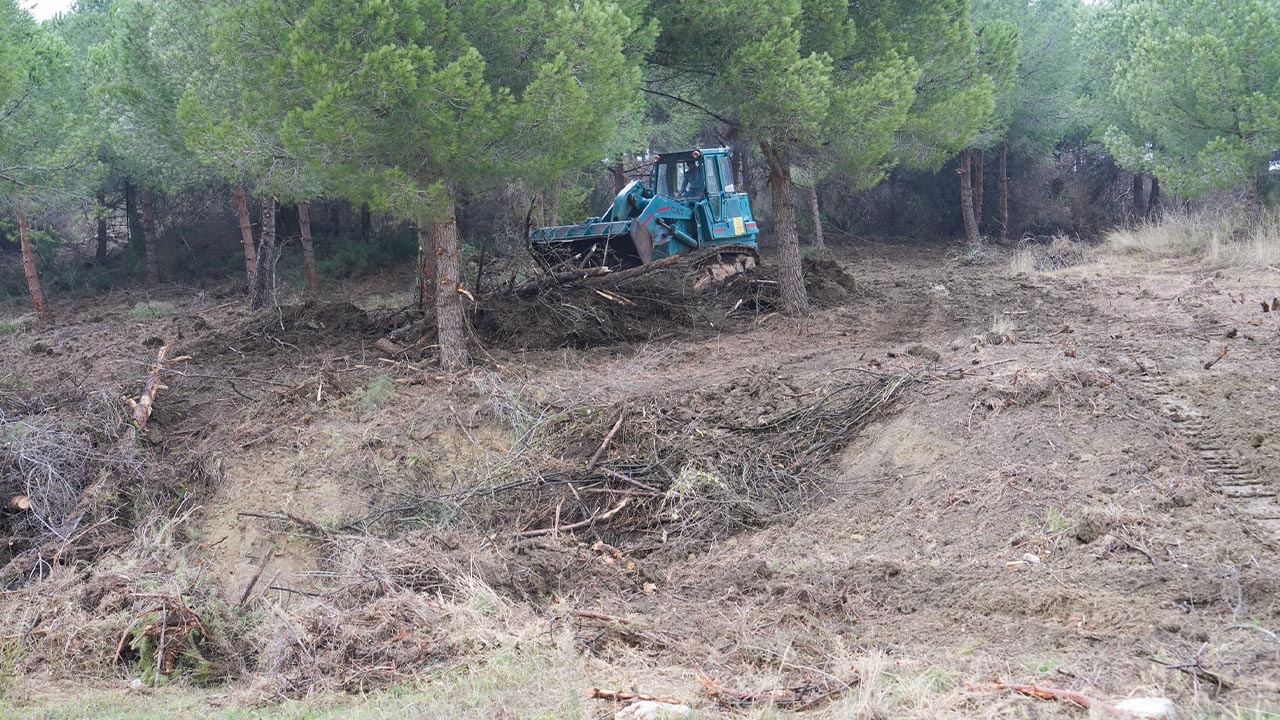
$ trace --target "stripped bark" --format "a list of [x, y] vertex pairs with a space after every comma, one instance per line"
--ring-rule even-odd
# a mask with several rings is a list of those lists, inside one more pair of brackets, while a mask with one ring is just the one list
[[308, 293], [314, 293], [318, 291], [318, 283], [310, 219], [310, 202], [300, 202], [298, 208], [301, 243], [303, 255], [303, 263]]
[[448, 371], [458, 371], [469, 365], [470, 355], [467, 346], [465, 321], [462, 304], [459, 261], [459, 242], [454, 202], [451, 196], [447, 201], [443, 214], [431, 223], [436, 260], [435, 267], [436, 285], [435, 289], [438, 343], [440, 347], [441, 366]]
[[245, 189], [242, 184], [236, 184], [233, 189], [239, 221], [246, 273], [247, 288], [252, 290], [256, 263], [256, 254]]
[[144, 242], [146, 282], [147, 287], [155, 287], [159, 285], [158, 242], [154, 204], [154, 196], [152, 190], [143, 190], [141, 196], [142, 223]]
[[265, 306], [274, 295], [274, 259], [276, 239], [276, 222], [275, 215], [277, 199], [271, 196], [262, 198], [260, 241], [257, 252], [251, 296], [251, 310], [257, 310]]
[[25, 210], [19, 209], [18, 213], [20, 245], [24, 274], [34, 308], [39, 318], [44, 321], [48, 321], [48, 314], [44, 296], [38, 276], [33, 249], [30, 239], [28, 220]]

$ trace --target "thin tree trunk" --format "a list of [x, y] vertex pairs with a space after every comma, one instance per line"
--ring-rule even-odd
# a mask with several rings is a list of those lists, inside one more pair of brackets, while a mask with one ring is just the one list
[[270, 195], [262, 199], [260, 222], [260, 240], [257, 252], [251, 296], [251, 310], [257, 310], [267, 305], [274, 296], [274, 258], [276, 239], [276, 199]]
[[48, 314], [44, 296], [39, 280], [32, 246], [30, 240], [28, 222], [25, 210], [19, 209], [18, 214], [21, 255], [25, 278], [35, 311], [42, 321], [48, 321]]
[[746, 192], [746, 159], [747, 149], [744, 143], [734, 142], [732, 148], [731, 167], [736, 192]]
[[1153, 175], [1151, 179], [1151, 185], [1145, 215], [1148, 220], [1153, 219], [1158, 211], [1160, 202], [1160, 187], [1158, 178]]
[[974, 213], [973, 183], [970, 176], [971, 172], [971, 151], [967, 149], [961, 153], [957, 171], [960, 181], [962, 218], [966, 242], [971, 243], [979, 243], [979, 234]]
[[98, 207], [97, 209], [96, 232], [97, 245], [96, 246], [96, 261], [100, 264], [105, 263], [107, 259], [108, 241], [108, 232], [106, 212], [106, 202], [105, 195], [100, 192], [97, 196]]
[[254, 246], [254, 239], [245, 190], [242, 184], [236, 184], [233, 189], [239, 221], [245, 265], [247, 286], [251, 291], [254, 284], [254, 276], [256, 264], [256, 252]]
[[768, 143], [762, 141], [761, 148], [770, 170], [773, 227], [778, 249], [779, 276], [780, 288], [784, 311], [794, 316], [809, 314], [811, 308], [804, 282], [803, 269], [798, 236], [794, 203], [795, 190], [791, 180], [789, 165], [784, 157], [780, 157]]
[[335, 245], [340, 235], [341, 225], [341, 213], [342, 205], [338, 200], [330, 201], [330, 235]]
[[432, 239], [435, 247], [436, 309], [438, 341], [440, 348], [441, 366], [448, 371], [456, 371], [466, 367], [470, 362], [460, 288], [459, 241], [453, 198], [450, 197], [442, 215], [432, 221]]
[[154, 196], [152, 190], [142, 190], [141, 199], [142, 221], [144, 241], [146, 282], [147, 287], [155, 287], [159, 285], [158, 242], [154, 204]]
[[300, 234], [303, 257], [304, 270], [308, 293], [314, 293], [318, 292], [318, 282], [313, 244], [312, 240], [310, 216], [310, 202], [300, 202], [298, 208]]
[[1135, 221], [1140, 221], [1144, 218], [1146, 211], [1145, 188], [1144, 177], [1142, 173], [1134, 173], [1132, 182], [1133, 204], [1133, 217]]
[[371, 232], [371, 211], [367, 203], [361, 206], [360, 213], [360, 234], [361, 242], [365, 244], [369, 243]]
[[980, 234], [981, 232], [983, 216], [985, 156], [983, 150], [975, 148], [971, 163], [971, 174], [973, 185], [974, 220]]
[[814, 238], [813, 243], [815, 247], [821, 248], [825, 247], [825, 240], [824, 233], [821, 221], [819, 199], [815, 184], [809, 187], [807, 192], [808, 202], [814, 228]]
[[130, 247], [136, 250], [141, 248], [143, 244], [143, 231], [137, 208], [137, 189], [132, 183], [126, 180], [124, 184], [126, 213], [126, 222]]
[[1249, 184], [1246, 191], [1246, 205], [1249, 215], [1250, 222], [1255, 226], [1261, 223], [1263, 218], [1263, 201], [1268, 177], [1267, 173], [1263, 172], [1256, 175]]
[[434, 282], [434, 267], [433, 263], [434, 253], [430, 236], [419, 223], [415, 225], [415, 231], [418, 247], [418, 270], [414, 285], [414, 294], [413, 301], [415, 307], [422, 309], [432, 297]]
[[998, 163], [998, 179], [999, 208], [1001, 231], [1001, 239], [1007, 241], [1009, 237], [1009, 190], [1007, 156], [1007, 142], [1001, 141]]

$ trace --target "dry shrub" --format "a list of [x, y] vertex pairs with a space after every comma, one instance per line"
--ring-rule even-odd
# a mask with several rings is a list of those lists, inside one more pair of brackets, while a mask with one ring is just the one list
[[1011, 255], [1008, 267], [1009, 274], [1016, 276], [1052, 272], [1083, 264], [1092, 258], [1092, 249], [1079, 239], [1061, 234], [1051, 236], [1048, 242], [1026, 242]]
[[1105, 246], [1113, 255], [1153, 258], [1172, 257], [1194, 258], [1212, 266], [1269, 267], [1280, 263], [1280, 214], [1270, 213], [1260, 224], [1252, 225], [1238, 212], [1230, 210], [1206, 210], [1196, 211], [1169, 211], [1158, 222], [1141, 224], [1135, 227], [1116, 229], [1106, 235]]

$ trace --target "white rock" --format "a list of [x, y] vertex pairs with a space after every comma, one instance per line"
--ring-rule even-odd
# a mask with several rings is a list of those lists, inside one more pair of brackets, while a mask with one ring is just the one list
[[1115, 703], [1116, 708], [1141, 718], [1151, 718], [1157, 720], [1178, 720], [1177, 708], [1170, 699], [1159, 697], [1149, 697], [1145, 698], [1134, 698]]
[[647, 700], [638, 701], [616, 713], [615, 720], [672, 720], [689, 717], [692, 711], [690, 706], [682, 704], [673, 704]]

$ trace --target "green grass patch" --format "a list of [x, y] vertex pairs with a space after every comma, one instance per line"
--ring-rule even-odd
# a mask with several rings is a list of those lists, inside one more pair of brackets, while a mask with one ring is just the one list
[[156, 301], [148, 301], [136, 303], [129, 313], [131, 318], [140, 320], [165, 318], [170, 317], [175, 313], [175, 307], [172, 303]]

